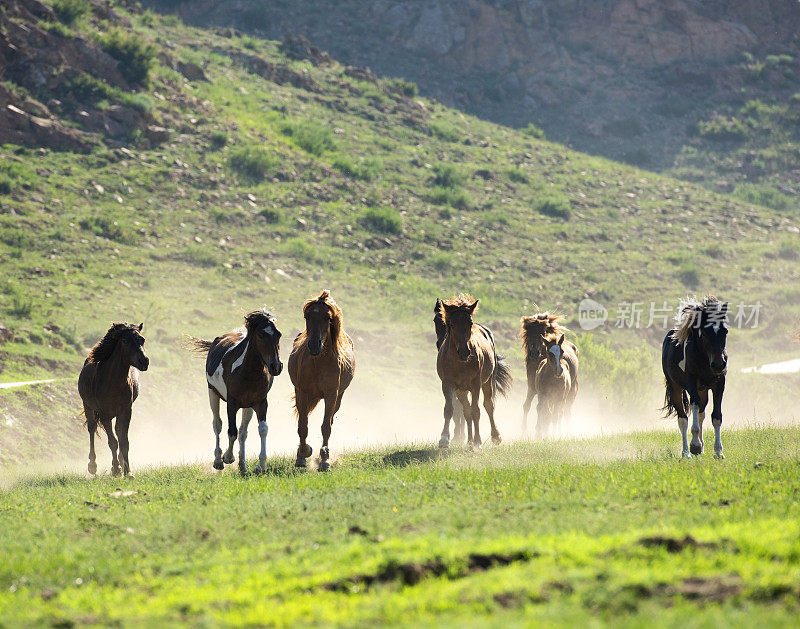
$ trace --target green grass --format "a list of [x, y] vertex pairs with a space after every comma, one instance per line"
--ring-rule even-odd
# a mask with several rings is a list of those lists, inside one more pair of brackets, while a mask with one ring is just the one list
[[457, 449], [446, 455], [429, 445], [344, 454], [329, 474], [295, 471], [289, 459], [271, 459], [265, 476], [242, 478], [232, 470], [217, 475], [204, 466], [153, 469], [127, 481], [103, 475], [92, 481], [70, 474], [21, 480], [0, 495], [0, 532], [5, 557], [0, 568], [0, 614], [9, 624], [119, 624], [126, 626], [174, 624], [295, 626], [299, 624], [358, 626], [381, 624], [396, 626], [541, 623], [563, 626], [592, 624], [680, 626], [731, 625], [791, 625], [796, 620], [800, 509], [797, 502], [799, 429], [754, 429], [725, 432], [727, 459], [677, 459], [677, 431], [554, 443], [520, 443], [472, 453]]

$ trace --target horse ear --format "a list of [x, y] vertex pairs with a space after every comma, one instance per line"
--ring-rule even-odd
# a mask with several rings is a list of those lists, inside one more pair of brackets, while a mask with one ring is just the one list
[[468, 306], [467, 309], [471, 315], [475, 310], [478, 304], [479, 300], [475, 300], [475, 302]]
[[138, 327], [138, 330], [141, 332], [143, 328], [143, 322], [141, 322]]
[[557, 343], [560, 347], [561, 346], [565, 338], [565, 335], [562, 333]]

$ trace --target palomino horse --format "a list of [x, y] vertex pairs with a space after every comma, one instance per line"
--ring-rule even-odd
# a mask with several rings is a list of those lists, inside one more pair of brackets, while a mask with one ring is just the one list
[[[564, 318], [560, 315], [547, 312], [541, 312], [534, 315], [521, 317], [521, 335], [526, 371], [528, 391], [523, 407], [522, 433], [527, 433], [527, 418], [532, 402], [538, 391], [536, 383], [539, 367], [547, 358], [546, 342], [550, 340], [557, 340], [566, 329], [558, 323]], [[567, 414], [571, 413], [571, 407], [578, 390], [578, 367], [579, 355], [578, 348], [571, 341], [565, 341], [562, 345], [564, 359], [566, 360], [572, 385], [570, 391], [571, 397], [568, 401], [566, 407]]]
[[493, 337], [487, 329], [474, 323], [472, 318], [479, 301], [464, 293], [441, 303], [441, 311], [446, 330], [445, 338], [439, 349], [437, 361], [437, 371], [442, 383], [442, 388], [445, 399], [444, 416], [444, 425], [438, 447], [445, 448], [450, 445], [449, 423], [453, 415], [454, 397], [458, 398], [466, 417], [468, 443], [478, 449], [482, 443], [479, 431], [480, 410], [478, 404], [479, 395], [482, 389], [485, 409], [489, 417], [492, 440], [496, 444], [502, 441], [494, 419], [494, 401], [496, 393], [506, 395], [512, 383], [511, 373], [502, 356], [496, 354]]
[[[277, 328], [275, 317], [268, 311], [261, 309], [246, 314], [244, 318], [244, 328], [230, 332], [211, 341], [190, 337], [188, 342], [196, 351], [207, 353], [206, 364], [206, 376], [209, 392], [209, 401], [213, 416], [213, 429], [215, 434], [214, 469], [224, 470], [224, 463], [234, 463], [233, 448], [238, 436], [239, 444], [239, 469], [242, 475], [246, 474], [245, 444], [250, 420], [256, 411], [261, 446], [257, 471], [264, 472], [266, 467], [266, 440], [268, 429], [266, 418], [268, 405], [267, 396], [275, 377], [281, 373], [283, 367], [279, 355], [279, 345], [281, 334]], [[222, 422], [220, 415], [220, 400], [226, 400], [227, 408], [229, 446], [223, 457], [220, 445]], [[240, 427], [237, 432], [236, 416], [239, 409], [243, 409]]]
[[551, 434], [558, 428], [564, 416], [570, 417], [572, 405], [577, 394], [578, 386], [577, 378], [573, 378], [572, 373], [577, 373], [578, 359], [576, 347], [565, 340], [563, 332], [557, 339], [546, 338], [543, 346], [544, 358], [537, 367], [535, 381], [535, 388], [538, 395], [536, 437], [542, 437]]
[[[724, 458], [721, 437], [722, 413], [721, 409], [727, 369], [727, 354], [725, 349], [727, 333], [726, 321], [728, 304], [719, 301], [716, 297], [706, 296], [702, 302], [692, 301], [683, 307], [678, 326], [667, 334], [662, 344], [662, 366], [665, 377], [665, 404], [663, 408], [667, 415], [676, 414], [682, 437], [682, 457], [701, 454], [703, 450], [702, 426], [708, 401], [709, 391], [713, 392], [712, 424], [715, 431], [715, 457]], [[688, 412], [690, 406], [693, 418], [691, 445], [687, 444]]]
[[[106, 434], [112, 457], [112, 475], [120, 475], [120, 461], [125, 475], [130, 475], [128, 432], [132, 414], [132, 406], [139, 394], [139, 371], [147, 371], [150, 362], [143, 350], [145, 340], [141, 333], [144, 324], [113, 323], [104, 336], [91, 349], [79, 376], [78, 389], [83, 402], [90, 443], [88, 470], [90, 474], [95, 474], [97, 469], [94, 440], [98, 427], [102, 426]], [[112, 421], [116, 416], [116, 439], [112, 428]], [[119, 459], [116, 453], [119, 446]]]
[[323, 290], [317, 298], [307, 300], [302, 308], [307, 327], [296, 337], [288, 363], [288, 371], [295, 390], [294, 401], [297, 414], [299, 443], [295, 466], [305, 467], [313, 449], [306, 443], [308, 432], [308, 416], [320, 401], [324, 399], [324, 416], [321, 430], [323, 441], [320, 453], [319, 471], [327, 471], [331, 469], [329, 447], [329, 442], [334, 416], [341, 404], [343, 394], [353, 379], [355, 364], [353, 341], [343, 330], [342, 310], [331, 297], [329, 290]]

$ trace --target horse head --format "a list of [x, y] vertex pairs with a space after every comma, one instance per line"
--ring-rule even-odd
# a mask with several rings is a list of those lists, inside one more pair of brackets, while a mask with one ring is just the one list
[[149, 366], [149, 359], [144, 352], [143, 347], [145, 340], [141, 333], [143, 326], [141, 322], [138, 326], [132, 325], [127, 327], [120, 332], [119, 341], [123, 351], [124, 359], [129, 365], [141, 371], [146, 371]]
[[327, 294], [309, 302], [304, 308], [304, 316], [306, 324], [306, 331], [307, 345], [309, 352], [312, 356], [318, 356], [322, 351], [323, 346], [328, 336], [329, 331], [334, 320], [334, 314], [327, 301]]
[[472, 353], [469, 343], [472, 333], [473, 319], [473, 315], [478, 303], [478, 299], [471, 303], [457, 303], [443, 302], [442, 305], [444, 312], [444, 322], [446, 326], [447, 334], [454, 342], [457, 354], [460, 360], [467, 361]]
[[255, 343], [258, 353], [272, 376], [277, 376], [282, 372], [283, 366], [280, 360], [279, 347], [281, 335], [280, 331], [276, 327], [274, 318], [269, 317], [265, 323], [257, 328], [255, 332]]
[[708, 359], [711, 370], [715, 376], [720, 376], [725, 374], [727, 370], [727, 361], [726, 342], [728, 330], [726, 324], [728, 302], [712, 301], [704, 305], [700, 313], [699, 325], [697, 331], [701, 351]]
[[558, 339], [549, 339], [545, 340], [544, 344], [546, 359], [549, 367], [551, 367], [555, 376], [559, 378], [562, 376], [563, 370], [561, 361], [563, 354], [562, 346], [565, 338], [563, 332]]

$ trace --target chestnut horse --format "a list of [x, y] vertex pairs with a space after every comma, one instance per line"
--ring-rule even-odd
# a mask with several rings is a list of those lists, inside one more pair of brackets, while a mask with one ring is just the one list
[[331, 469], [329, 447], [329, 442], [334, 416], [341, 404], [343, 394], [353, 379], [355, 364], [354, 346], [350, 337], [344, 332], [342, 310], [331, 297], [329, 290], [323, 290], [317, 298], [307, 300], [303, 307], [305, 330], [296, 337], [288, 362], [288, 371], [295, 390], [294, 401], [297, 414], [299, 443], [295, 465], [304, 468], [313, 451], [306, 441], [308, 434], [308, 416], [320, 401], [324, 399], [324, 416], [321, 430], [323, 440], [320, 454], [319, 471], [327, 471]]
[[576, 347], [565, 339], [562, 332], [557, 339], [546, 338], [543, 345], [544, 358], [539, 364], [536, 371], [535, 386], [538, 395], [536, 437], [551, 435], [559, 426], [565, 414], [569, 419], [572, 405], [577, 394], [578, 386], [577, 378], [571, 374], [577, 374], [578, 359]]
[[[130, 475], [128, 432], [132, 414], [132, 406], [139, 394], [139, 371], [147, 371], [150, 362], [143, 349], [145, 340], [141, 333], [144, 324], [113, 323], [105, 335], [92, 347], [79, 375], [78, 390], [83, 403], [90, 443], [88, 470], [93, 476], [97, 470], [94, 439], [100, 425], [105, 430], [112, 457], [112, 475], [120, 475], [120, 462], [124, 475]], [[112, 421], [115, 417], [116, 439], [112, 428]], [[116, 452], [119, 446], [119, 458]]]
[[489, 417], [492, 440], [496, 444], [502, 441], [494, 419], [494, 399], [497, 392], [505, 396], [512, 383], [511, 373], [503, 357], [496, 354], [494, 339], [488, 329], [473, 322], [473, 317], [478, 301], [465, 293], [441, 302], [441, 311], [446, 330], [445, 338], [439, 349], [437, 361], [437, 371], [442, 383], [442, 388], [445, 399], [444, 414], [444, 425], [439, 444], [442, 449], [450, 445], [449, 424], [453, 414], [455, 396], [462, 406], [466, 420], [469, 444], [476, 449], [482, 445], [479, 429], [480, 410], [478, 405], [479, 393], [483, 391], [484, 407]]
[[[566, 329], [558, 323], [563, 319], [562, 315], [546, 312], [540, 312], [534, 315], [521, 317], [521, 335], [526, 371], [528, 391], [523, 407], [522, 432], [527, 433], [527, 419], [533, 399], [538, 393], [536, 382], [539, 369], [542, 363], [547, 360], [547, 341], [557, 340]], [[562, 346], [563, 354], [567, 364], [572, 385], [570, 390], [571, 398], [567, 403], [567, 415], [571, 411], [571, 407], [578, 390], [578, 367], [579, 355], [578, 348], [571, 341], [565, 341]]]
[[[239, 444], [239, 470], [242, 475], [247, 475], [245, 452], [245, 446], [249, 423], [255, 410], [257, 417], [261, 447], [256, 471], [263, 472], [266, 467], [266, 440], [268, 429], [266, 418], [268, 406], [267, 396], [275, 377], [281, 373], [283, 367], [279, 355], [280, 333], [276, 326], [276, 321], [271, 312], [261, 309], [246, 314], [244, 318], [245, 327], [226, 334], [210, 341], [189, 337], [189, 344], [196, 351], [206, 353], [206, 375], [215, 436], [214, 469], [224, 470], [224, 463], [232, 464], [235, 460], [233, 448], [238, 437]], [[228, 431], [229, 445], [223, 457], [220, 445], [222, 422], [220, 415], [220, 399], [227, 402]], [[236, 419], [238, 409], [243, 409], [240, 427], [237, 432]]]

